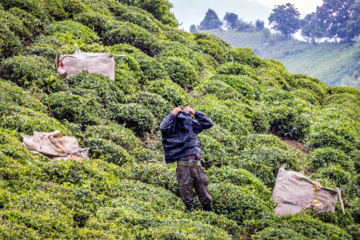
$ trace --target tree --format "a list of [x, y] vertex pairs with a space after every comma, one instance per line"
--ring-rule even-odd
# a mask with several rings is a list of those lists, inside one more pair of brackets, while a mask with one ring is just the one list
[[260, 30], [264, 29], [264, 21], [258, 20], [257, 19], [255, 23], [256, 31], [262, 31]]
[[194, 24], [190, 26], [190, 33], [191, 33], [193, 34], [197, 32], [197, 29], [195, 25]]
[[224, 15], [224, 20], [227, 28], [232, 30], [236, 28], [236, 20], [238, 19], [238, 15], [234, 13], [227, 12], [225, 16]]
[[250, 21], [250, 23], [248, 23], [242, 19], [237, 19], [236, 22], [236, 31], [241, 32], [253, 32], [255, 28]]
[[322, 28], [321, 26], [321, 22], [317, 17], [315, 13], [310, 13], [312, 14], [308, 14], [305, 18], [301, 20], [301, 34], [306, 38], [316, 39], [323, 38], [325, 37], [325, 33]]
[[356, 36], [359, 36], [360, 34], [360, 1], [356, 1], [351, 7], [350, 12], [351, 10], [351, 15], [349, 20], [346, 23], [346, 39], [349, 41], [354, 41]]
[[290, 38], [291, 34], [296, 33], [300, 28], [300, 13], [298, 10], [293, 4], [288, 3], [284, 5], [276, 5], [273, 11], [268, 19], [269, 19], [269, 24], [272, 25], [272, 28], [283, 33], [284, 34], [286, 38]]
[[319, 22], [317, 27], [321, 29], [325, 36], [329, 38], [345, 38], [347, 35], [346, 25], [348, 20], [350, 20], [352, 14], [351, 10], [351, 6], [355, 3], [355, 0], [323, 0], [323, 5], [317, 8], [316, 13], [316, 17]]
[[214, 10], [210, 9], [208, 9], [208, 11], [205, 16], [203, 20], [200, 24], [199, 29], [201, 30], [205, 30], [216, 29], [221, 27], [222, 23], [218, 17]]

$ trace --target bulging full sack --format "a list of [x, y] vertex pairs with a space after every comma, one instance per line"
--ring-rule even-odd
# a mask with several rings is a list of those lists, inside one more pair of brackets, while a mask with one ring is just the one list
[[71, 75], [80, 73], [84, 71], [88, 71], [89, 73], [93, 73], [102, 74], [107, 76], [114, 81], [115, 77], [115, 61], [113, 55], [106, 53], [89, 53], [81, 52], [79, 48], [77, 48], [74, 54], [69, 54], [61, 55], [59, 59], [58, 75], [65, 77], [71, 76]]
[[316, 208], [320, 203], [324, 206], [324, 210], [334, 212], [337, 201], [339, 196], [341, 201], [340, 190], [322, 187], [320, 183], [316, 181], [313, 181], [307, 178], [302, 174], [297, 172], [285, 170], [285, 167], [280, 167], [276, 180], [275, 186], [273, 192], [273, 200], [279, 204], [275, 209], [276, 214], [279, 215], [294, 214], [300, 212], [305, 208], [309, 208], [312, 203]]

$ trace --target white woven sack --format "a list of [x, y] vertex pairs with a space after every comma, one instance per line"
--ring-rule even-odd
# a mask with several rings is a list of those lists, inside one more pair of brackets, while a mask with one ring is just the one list
[[[324, 205], [326, 211], [334, 212], [338, 197], [339, 193], [339, 190], [332, 189], [320, 186], [322, 185], [319, 182], [310, 180], [300, 173], [292, 171], [286, 171], [284, 167], [280, 167], [276, 180], [275, 186], [273, 192], [273, 200], [279, 204], [275, 209], [276, 214], [281, 215], [298, 213], [305, 207], [309, 205], [310, 203], [316, 199]], [[317, 191], [315, 185], [319, 190]]]
[[113, 55], [106, 53], [89, 53], [81, 52], [79, 48], [77, 48], [74, 54], [70, 54], [60, 55], [60, 59], [66, 72], [66, 77], [86, 71], [90, 73], [94, 73], [101, 74], [108, 76], [110, 79], [115, 80], [115, 61]]

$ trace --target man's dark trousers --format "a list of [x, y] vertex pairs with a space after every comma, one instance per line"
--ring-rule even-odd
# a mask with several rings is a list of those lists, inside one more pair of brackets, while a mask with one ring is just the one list
[[208, 178], [201, 165], [193, 166], [180, 166], [178, 163], [177, 170], [177, 178], [181, 196], [184, 203], [189, 211], [191, 211], [194, 202], [193, 191], [194, 188], [205, 211], [212, 211], [212, 201], [210, 193], [208, 187], [209, 183]]

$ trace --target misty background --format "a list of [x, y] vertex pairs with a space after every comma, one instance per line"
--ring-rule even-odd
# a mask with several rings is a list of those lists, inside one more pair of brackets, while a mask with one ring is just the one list
[[194, 24], [197, 25], [202, 21], [209, 8], [215, 11], [220, 19], [224, 17], [226, 12], [235, 12], [239, 17], [248, 22], [254, 22], [258, 19], [264, 21], [267, 27], [268, 25], [268, 18], [275, 5], [288, 3], [289, 2], [295, 5], [299, 10], [302, 16], [315, 11], [317, 6], [322, 4], [322, 0], [220, 0], [168, 0], [175, 6], [171, 10], [175, 15], [178, 20], [182, 24], [179, 28], [189, 32], [190, 25]]

